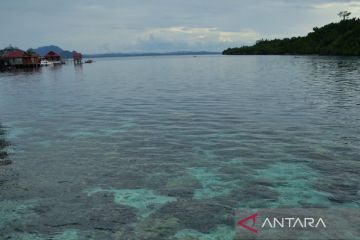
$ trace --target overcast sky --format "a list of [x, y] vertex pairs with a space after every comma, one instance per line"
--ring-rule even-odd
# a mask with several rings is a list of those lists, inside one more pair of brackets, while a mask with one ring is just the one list
[[69, 50], [77, 50], [88, 53], [127, 52], [159, 52], [189, 50], [200, 50], [219, 51], [225, 48], [254, 43], [257, 39], [305, 35], [315, 26], [321, 26], [330, 22], [339, 20], [337, 13], [342, 10], [352, 11], [354, 17], [360, 17], [360, 0], [229, 0], [2, 0], [0, 4], [0, 49], [10, 44], [25, 49], [54, 44]]

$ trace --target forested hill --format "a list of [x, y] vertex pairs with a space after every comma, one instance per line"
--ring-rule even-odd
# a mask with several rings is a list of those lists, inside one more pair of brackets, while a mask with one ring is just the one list
[[287, 54], [302, 55], [312, 54], [325, 55], [345, 55], [360, 56], [360, 19], [353, 18], [336, 23], [329, 24], [319, 28], [315, 27], [311, 33], [304, 37], [294, 37], [290, 39], [261, 40], [252, 46], [246, 46], [238, 48], [230, 48], [222, 52], [225, 55], [283, 55]]

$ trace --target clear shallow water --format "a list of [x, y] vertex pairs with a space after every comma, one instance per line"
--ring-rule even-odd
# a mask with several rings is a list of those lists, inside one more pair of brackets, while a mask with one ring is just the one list
[[6, 139], [12, 143], [9, 152], [13, 165], [0, 167], [0, 235], [12, 239], [203, 239], [233, 239], [233, 209], [243, 207], [259, 208], [270, 207], [360, 207], [360, 58], [269, 56], [204, 56], [200, 57], [182, 56], [108, 59], [99, 60], [95, 63], [75, 67], [70, 64], [55, 68], [46, 68], [33, 72], [0, 73], [0, 122], [7, 131]]

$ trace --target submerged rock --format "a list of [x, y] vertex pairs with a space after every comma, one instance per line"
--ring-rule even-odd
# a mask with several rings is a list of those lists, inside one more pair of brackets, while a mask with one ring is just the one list
[[130, 240], [136, 240], [139, 238], [135, 235], [133, 227], [125, 226], [123, 226], [115, 231], [112, 235], [112, 239], [117, 240], [125, 240], [123, 239]]
[[278, 162], [265, 169], [258, 170], [255, 177], [262, 182], [267, 182], [268, 188], [263, 183], [262, 185], [272, 191], [276, 191], [277, 195], [269, 193], [270, 201], [274, 197], [276, 197], [276, 201], [272, 201], [271, 205], [266, 207], [276, 207], [280, 206], [285, 207], [285, 206], [289, 207], [310, 206], [321, 205], [325, 206], [329, 204], [328, 193], [319, 191], [314, 187], [316, 182], [322, 177], [318, 172], [302, 163]]
[[179, 220], [171, 216], [167, 217], [159, 218], [150, 216], [141, 220], [136, 224], [124, 225], [117, 229], [112, 235], [112, 239], [117, 240], [136, 240], [140, 239], [153, 240], [170, 240], [176, 233], [180, 229]]
[[184, 229], [176, 233], [175, 238], [175, 239], [180, 240], [233, 240], [235, 236], [235, 233], [234, 228], [227, 226], [217, 226], [217, 227], [208, 233], [204, 233], [191, 229]]
[[168, 239], [172, 236], [178, 231], [179, 227], [179, 221], [178, 219], [173, 217], [165, 218], [154, 218], [150, 217], [138, 223], [135, 228], [135, 234], [137, 237], [137, 239], [154, 239], [158, 240], [163, 239]]
[[241, 190], [234, 190], [231, 194], [226, 197], [220, 199], [224, 204], [228, 205], [233, 206], [233, 208], [245, 207], [254, 208], [264, 208], [271, 207], [273, 203], [277, 201], [279, 195], [277, 191], [269, 187], [258, 184], [255, 182], [250, 182], [243, 185]]
[[163, 192], [170, 196], [186, 198], [192, 198], [195, 190], [201, 188], [202, 186], [200, 182], [195, 178], [188, 174], [172, 178], [170, 178], [162, 191]]
[[357, 175], [351, 174], [345, 172], [343, 173], [328, 177], [328, 181], [319, 181], [314, 185], [318, 190], [329, 193], [328, 200], [333, 204], [339, 204], [345, 207], [358, 207], [360, 204], [360, 187], [358, 182]]
[[2, 200], [4, 201], [0, 201], [0, 230], [3, 230], [12, 226], [17, 223], [18, 220], [22, 219], [23, 221], [27, 221], [27, 219], [30, 219], [36, 217], [36, 215], [34, 211], [33, 212], [33, 208], [36, 204], [36, 201], [34, 200], [21, 201], [7, 200]]
[[[6, 237], [6, 239], [13, 240], [46, 240], [50, 239], [55, 240], [80, 240], [78, 233], [78, 230], [74, 229], [67, 229], [61, 233], [50, 236], [41, 234], [27, 233], [15, 233]], [[80, 239], [82, 240], [84, 238]]]
[[88, 197], [98, 193], [106, 193], [106, 192], [114, 194], [114, 202], [118, 204], [129, 206], [137, 209], [138, 213], [136, 214], [140, 217], [143, 218], [148, 216], [157, 210], [162, 206], [167, 203], [176, 201], [176, 198], [174, 197], [165, 196], [156, 194], [154, 191], [145, 189], [105, 189], [97, 187], [87, 191]]
[[206, 168], [200, 168], [194, 167], [196, 168], [188, 168], [187, 173], [194, 178], [201, 184], [201, 188], [195, 190], [193, 198], [198, 200], [215, 198], [216, 197], [228, 195], [233, 190], [238, 188], [238, 180], [231, 181], [227, 181], [222, 179], [220, 173], [212, 169]]
[[220, 224], [227, 225], [233, 225], [233, 209], [217, 204], [216, 202], [190, 199], [177, 200], [179, 201], [169, 203], [164, 206], [157, 212], [152, 216], [160, 219], [167, 218], [170, 216], [178, 219], [180, 227], [183, 229], [194, 229], [201, 232], [207, 232], [215, 227]]
[[0, 160], [0, 166], [8, 165], [12, 164], [12, 161], [8, 159], [2, 159], [4, 160]]
[[74, 229], [68, 229], [63, 232], [59, 234], [55, 235], [53, 239], [56, 240], [77, 240], [78, 238], [78, 231]]
[[2, 150], [4, 149], [0, 149], [1, 153], [0, 151], [0, 159], [3, 159], [7, 157], [8, 156], [7, 152], [3, 151]]
[[12, 161], [8, 159], [7, 160], [8, 154], [6, 150], [6, 149], [10, 144], [5, 138], [5, 132], [0, 123], [0, 166], [8, 165], [12, 163]]

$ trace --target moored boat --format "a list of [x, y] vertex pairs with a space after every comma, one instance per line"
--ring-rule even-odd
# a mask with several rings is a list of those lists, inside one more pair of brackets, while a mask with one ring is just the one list
[[45, 59], [44, 59], [40, 61], [40, 65], [42, 66], [46, 66], [53, 65], [53, 63]]

